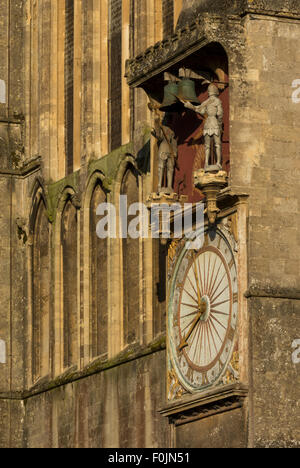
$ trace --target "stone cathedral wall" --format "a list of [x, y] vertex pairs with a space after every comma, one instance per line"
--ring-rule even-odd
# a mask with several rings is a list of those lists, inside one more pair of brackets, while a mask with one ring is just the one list
[[296, 384], [300, 370], [292, 360], [292, 344], [299, 334], [299, 274], [300, 270], [299, 215], [299, 147], [300, 139], [297, 124], [300, 108], [293, 97], [295, 91], [294, 82], [298, 78], [300, 33], [299, 20], [253, 16], [245, 23], [248, 51], [246, 60], [248, 88], [247, 98], [233, 116], [232, 138], [236, 141], [240, 151], [239, 158], [232, 169], [232, 181], [250, 194], [249, 203], [249, 244], [248, 249], [249, 267], [249, 305], [251, 352], [250, 372], [253, 376], [253, 436], [255, 445], [285, 445], [286, 433], [291, 443], [296, 445], [299, 438], [298, 400], [299, 396]]
[[[208, 1], [158, 0], [124, 1], [114, 3], [113, 16], [109, 15], [109, 2], [74, 1], [76, 51], [74, 61], [73, 162], [69, 165], [65, 152], [64, 40], [62, 34], [65, 18], [63, 0], [14, 1], [0, 0], [0, 341], [0, 443], [0, 447], [141, 447], [199, 446], [254, 447], [299, 446], [299, 365], [292, 361], [293, 341], [300, 338], [299, 312], [299, 218], [300, 133], [298, 127], [300, 103], [293, 99], [300, 62], [300, 9], [296, 0], [270, 2], [261, 0], [234, 2], [235, 8], [220, 0], [212, 8]], [[194, 20], [199, 13], [205, 34], [221, 44], [228, 56], [230, 87], [230, 182], [232, 193], [243, 197], [244, 223], [239, 232], [244, 262], [239, 272], [246, 286], [242, 292], [243, 314], [241, 379], [248, 389], [248, 395], [242, 408], [202, 419], [176, 431], [175, 440], [168, 419], [159, 414], [166, 400], [166, 351], [165, 326], [167, 297], [162, 266], [167, 252], [150, 241], [125, 244], [114, 239], [107, 242], [106, 257], [94, 260], [88, 252], [98, 250], [90, 238], [95, 220], [89, 215], [94, 189], [98, 187], [102, 198], [117, 204], [119, 193], [125, 193], [135, 201], [145, 201], [151, 190], [151, 176], [148, 169], [153, 143], [150, 137], [152, 123], [145, 92], [141, 88], [129, 89], [125, 77], [125, 61], [136, 56]], [[38, 325], [33, 302], [38, 275], [33, 272], [33, 259], [44, 252], [35, 235], [35, 216], [42, 202], [49, 227], [49, 285], [43, 284], [45, 317], [49, 324], [49, 349], [35, 358], [46, 328]], [[97, 320], [90, 290], [101, 299], [101, 294], [106, 293], [106, 339], [104, 349], [97, 341]], [[72, 277], [65, 281], [61, 254], [68, 227], [67, 203], [73, 216], [66, 252], [72, 252]], [[89, 272], [103, 261], [108, 281], [103, 287], [93, 283]], [[76, 320], [72, 322], [69, 315], [63, 316], [63, 304], [72, 304]], [[66, 331], [70, 325], [76, 338], [70, 342]], [[120, 46], [116, 49], [111, 44], [115, 38]], [[126, 277], [121, 266], [126, 264]]]

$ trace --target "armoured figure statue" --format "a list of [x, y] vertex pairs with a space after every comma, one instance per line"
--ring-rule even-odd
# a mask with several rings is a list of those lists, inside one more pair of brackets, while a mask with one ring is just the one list
[[[178, 152], [178, 147], [177, 142], [174, 131], [168, 127], [163, 125], [159, 122], [160, 131], [160, 135], [157, 134], [155, 130], [153, 130], [152, 135], [156, 137], [159, 142], [158, 157], [158, 193], [165, 192], [163, 193], [170, 194], [174, 193], [173, 184], [174, 173], [177, 160]], [[167, 168], [167, 187], [163, 187], [163, 181], [165, 168]]]
[[182, 101], [186, 107], [198, 113], [203, 116], [207, 115], [207, 118], [205, 122], [203, 136], [204, 134], [205, 146], [205, 170], [208, 171], [214, 166], [210, 165], [211, 157], [211, 139], [213, 139], [215, 147], [217, 159], [216, 168], [222, 170], [222, 135], [223, 117], [224, 113], [222, 103], [218, 96], [219, 96], [219, 89], [212, 83], [208, 88], [209, 98], [200, 105], [196, 106], [186, 101]]
[[162, 191], [163, 180], [164, 170], [167, 166], [167, 188], [163, 189], [163, 191], [170, 194], [174, 192], [173, 187], [173, 180], [178, 148], [177, 143], [174, 132], [168, 127], [163, 127], [162, 130], [163, 135], [163, 139], [159, 146], [158, 157], [159, 160], [158, 165], [158, 192]]

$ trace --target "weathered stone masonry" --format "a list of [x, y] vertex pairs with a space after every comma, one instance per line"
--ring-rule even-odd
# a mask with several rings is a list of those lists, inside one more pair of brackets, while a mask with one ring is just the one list
[[[299, 366], [292, 362], [292, 342], [299, 337], [299, 170], [299, 105], [292, 101], [292, 82], [296, 79], [300, 64], [300, 11], [298, 1], [162, 1], [149, 0], [113, 2], [92, 0], [74, 0], [74, 59], [66, 61], [66, 13], [64, 0], [0, 0], [0, 78], [5, 84], [0, 101], [0, 338], [5, 347], [5, 362], [0, 362], [0, 447], [168, 447], [172, 446], [287, 447], [299, 446]], [[166, 252], [150, 241], [109, 239], [103, 243], [92, 236], [96, 222], [93, 212], [100, 199], [118, 204], [119, 193], [127, 194], [131, 201], [145, 201], [151, 191], [153, 179], [148, 167], [155, 147], [149, 132], [152, 124], [145, 91], [140, 88], [145, 80], [210, 43], [219, 43], [228, 56], [230, 101], [230, 194], [240, 199], [239, 246], [243, 260], [238, 270], [246, 287], [241, 293], [243, 315], [241, 330], [241, 384], [247, 389], [245, 398], [226, 412], [219, 406], [219, 412], [174, 429], [160, 413], [166, 399], [166, 359], [165, 318], [167, 293], [163, 278]], [[66, 107], [66, 63], [73, 69], [73, 102]], [[68, 123], [73, 140], [66, 136], [66, 117], [74, 105]]]

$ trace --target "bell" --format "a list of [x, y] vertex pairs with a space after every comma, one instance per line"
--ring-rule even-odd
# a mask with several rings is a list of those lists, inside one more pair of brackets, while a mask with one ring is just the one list
[[180, 82], [178, 86], [178, 97], [195, 105], [200, 105], [200, 103], [197, 97], [195, 87], [195, 83], [194, 81], [187, 78], [183, 78]]
[[160, 106], [160, 110], [166, 112], [175, 112], [178, 105], [177, 97], [176, 97], [178, 93], [178, 84], [175, 82], [170, 81], [165, 87], [164, 90], [164, 97], [162, 105]]

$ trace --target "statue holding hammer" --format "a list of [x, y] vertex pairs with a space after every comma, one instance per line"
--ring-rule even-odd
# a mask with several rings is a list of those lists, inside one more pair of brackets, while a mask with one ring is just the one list
[[[219, 89], [213, 84], [209, 84], [208, 90], [209, 98], [200, 105], [199, 106], [195, 106], [189, 102], [179, 98], [186, 108], [193, 110], [203, 116], [207, 116], [205, 121], [203, 134], [205, 142], [205, 171], [222, 170], [222, 144], [223, 120], [224, 112], [222, 103], [219, 97]], [[217, 161], [214, 166], [211, 162], [212, 158], [211, 143], [212, 139], [214, 143]]]

